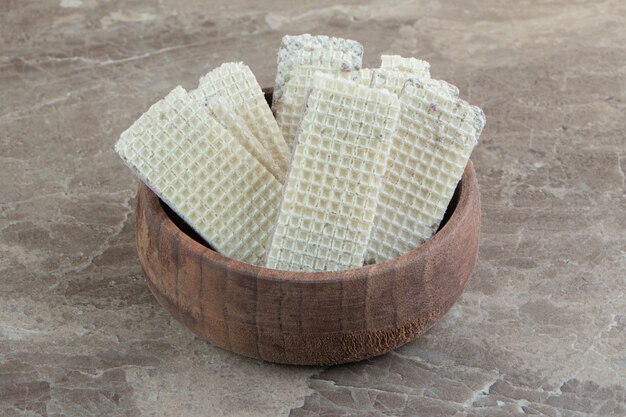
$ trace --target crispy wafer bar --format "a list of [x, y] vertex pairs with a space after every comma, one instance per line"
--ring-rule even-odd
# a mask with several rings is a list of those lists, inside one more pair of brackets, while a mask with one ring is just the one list
[[364, 85], [369, 86], [370, 86], [373, 74], [373, 70], [369, 68], [363, 68], [359, 70], [358, 71], [358, 77], [355, 77], [354, 80]]
[[[291, 73], [291, 77], [284, 87], [282, 99], [276, 110], [276, 119], [280, 127], [285, 140], [292, 146], [303, 115], [305, 101], [310, 89], [313, 75], [320, 69], [315, 66], [301, 65], [294, 68]], [[370, 85], [373, 71], [370, 69], [359, 69], [361, 70], [343, 71], [336, 71], [331, 73], [335, 75], [368, 86]]]
[[424, 82], [428, 81], [431, 86], [437, 86], [441, 88], [441, 92], [452, 98], [458, 98], [459, 94], [459, 91], [457, 87], [443, 80], [435, 80], [427, 78], [416, 78], [409, 72], [390, 69], [385, 69], [381, 68], [372, 70], [370, 85], [375, 88], [384, 88], [399, 95], [407, 80], [412, 79], [416, 79]]
[[155, 104], [120, 136], [115, 148], [127, 165], [173, 210], [218, 251], [225, 255], [246, 262], [256, 264], [262, 261], [266, 253], [266, 246], [275, 217], [280, 198], [280, 183], [257, 160], [248, 153], [238, 141], [211, 116], [203, 105], [193, 98], [181, 87], [177, 87], [164, 98]]
[[413, 73], [402, 70], [389, 68], [379, 68], [373, 70], [371, 80], [370, 86], [374, 88], [384, 88], [395, 94], [399, 94], [407, 80], [411, 78], [416, 78], [424, 81], [429, 79], [429, 73], [424, 74], [427, 78], [422, 78], [416, 77]]
[[279, 103], [275, 100], [273, 101], [276, 120], [287, 143], [292, 147], [294, 139], [302, 118], [306, 98], [310, 90], [312, 76], [318, 69], [318, 67], [302, 65], [293, 69], [290, 79], [283, 88], [282, 98]]
[[390, 139], [395, 129], [400, 109], [397, 96], [385, 90], [371, 88], [340, 77], [317, 72], [313, 80], [289, 173], [285, 186], [277, 223], [268, 251], [267, 266], [271, 268], [304, 271], [333, 271], [362, 266], [365, 252], [376, 210], [377, 197], [385, 169]]
[[416, 78], [423, 80], [430, 78], [430, 63], [411, 57], [404, 57], [397, 55], [381, 55], [381, 64], [380, 68], [389, 69], [411, 73]]
[[[447, 95], [448, 98], [453, 99], [457, 99], [459, 96], [459, 89], [455, 85], [451, 84], [446, 81], [437, 79], [431, 79], [426, 81], [429, 87], [436, 88], [441, 92], [441, 94]], [[425, 81], [424, 79], [420, 81]]]
[[260, 142], [252, 133], [247, 126], [245, 122], [226, 102], [216, 94], [205, 98], [205, 103], [212, 116], [238, 140], [248, 152], [258, 160], [266, 169], [270, 171], [279, 182], [283, 183], [285, 174], [280, 168]]
[[396, 55], [381, 55], [381, 67], [373, 70], [370, 77], [371, 81], [370, 86], [377, 88], [385, 88], [394, 93], [399, 94], [407, 80], [411, 78], [423, 81], [430, 79], [430, 64], [426, 61], [420, 60], [413, 58], [407, 58]]
[[345, 71], [333, 72], [331, 73], [335, 75], [352, 81], [366, 86], [370, 86], [373, 70], [369, 68], [362, 68], [364, 69], [349, 71]]
[[[300, 65], [293, 68], [289, 80], [284, 87], [281, 101], [275, 108], [275, 116], [284, 138], [291, 147], [293, 147], [293, 142], [299, 127], [303, 115], [305, 100], [310, 91], [313, 77], [316, 72], [320, 70], [320, 66], [306, 65]], [[337, 76], [357, 82], [361, 82], [363, 75], [359, 69], [354, 71], [344, 71], [332, 72]], [[327, 68], [322, 72], [330, 72]], [[369, 80], [367, 80], [365, 85], [369, 85]]]
[[397, 130], [393, 137], [386, 171], [378, 202], [376, 218], [367, 251], [367, 261], [379, 263], [399, 256], [421, 245], [436, 232], [485, 123], [485, 117], [480, 109], [452, 96], [448, 86], [435, 80], [426, 81], [408, 80], [400, 95], [401, 115]]
[[191, 93], [201, 100], [216, 93], [245, 121], [248, 128], [267, 150], [280, 169], [282, 173], [286, 173], [290, 158], [290, 151], [284, 139], [269, 107], [260, 86], [249, 67], [240, 62], [238, 63], [226, 63], [208, 73], [200, 79], [199, 88]]
[[360, 69], [362, 64], [363, 46], [356, 41], [326, 36], [313, 36], [309, 34], [294, 36], [283, 36], [277, 58], [277, 72], [274, 89], [272, 107], [275, 113], [283, 95], [283, 88], [291, 77], [292, 69], [300, 65], [315, 66], [320, 70], [333, 71], [341, 70], [348, 71]]

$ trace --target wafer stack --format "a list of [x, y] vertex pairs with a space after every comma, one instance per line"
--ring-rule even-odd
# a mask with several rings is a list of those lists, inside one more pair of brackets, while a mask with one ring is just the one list
[[324, 36], [313, 36], [309, 34], [294, 36], [283, 36], [277, 57], [277, 72], [275, 82], [273, 101], [273, 107], [281, 101], [284, 86], [290, 79], [292, 70], [296, 67], [302, 65], [317, 66], [320, 71], [332, 71], [337, 70], [348, 71], [361, 69], [364, 47], [359, 43], [353, 40]]
[[354, 76], [353, 80], [360, 83], [364, 85], [370, 86], [373, 74], [373, 70], [369, 68], [363, 68], [361, 69], [356, 71], [358, 75]]
[[285, 173], [271, 156], [267, 150], [250, 130], [242, 117], [237, 114], [227, 103], [216, 94], [205, 97], [205, 103], [212, 116], [239, 141], [242, 146], [268, 170], [272, 173], [277, 180], [282, 184], [284, 181]]
[[177, 87], [163, 99], [155, 104], [122, 134], [115, 148], [127, 165], [173, 210], [216, 250], [230, 257], [253, 264], [262, 264], [279, 201], [281, 186], [274, 176], [246, 151], [240, 143], [210, 115], [204, 106], [194, 99], [181, 87]]
[[[290, 79], [285, 86], [281, 102], [276, 106], [276, 119], [286, 140], [293, 148], [293, 142], [301, 122], [303, 115], [306, 98], [311, 91], [313, 78], [314, 74], [320, 70], [318, 66], [301, 65], [294, 68], [291, 73]], [[362, 69], [360, 70], [332, 72], [333, 75], [350, 80], [364, 85], [369, 86], [371, 82], [372, 72]]]
[[275, 89], [271, 109], [249, 67], [240, 62], [222, 64], [201, 78], [197, 89], [188, 93], [179, 86], [152, 107], [121, 135], [115, 147], [122, 159], [159, 197], [217, 251], [236, 260], [276, 269], [313, 272], [336, 271], [394, 259], [420, 246], [436, 233], [485, 123], [483, 111], [459, 98], [459, 91], [454, 85], [430, 77], [430, 64], [419, 59], [383, 54], [379, 68], [361, 68], [363, 48], [356, 40], [306, 35], [284, 37], [279, 50]]
[[278, 66], [272, 106], [278, 124], [287, 143], [291, 146], [295, 137], [301, 119], [306, 96], [312, 87], [312, 81], [314, 74], [318, 71], [330, 73], [354, 71], [361, 69], [363, 50], [362, 45], [355, 41], [324, 36], [300, 35], [302, 36], [285, 36], [278, 53]]
[[389, 69], [402, 72], [410, 73], [415, 78], [425, 80], [430, 78], [430, 64], [426, 61], [421, 60], [411, 57], [403, 57], [399, 55], [381, 55], [381, 62], [380, 69]]
[[266, 266], [271, 268], [304, 271], [333, 271], [361, 266], [370, 234], [382, 177], [385, 171], [390, 139], [395, 129], [400, 108], [396, 96], [384, 90], [370, 88], [340, 77], [318, 72], [313, 78], [293, 157], [289, 175], [284, 191], [276, 227], [269, 248]]
[[430, 63], [413, 58], [407, 58], [396, 55], [381, 55], [381, 67], [371, 71], [370, 78], [370, 86], [377, 88], [384, 88], [398, 95], [406, 82], [410, 79], [416, 79], [424, 81], [430, 79]]
[[376, 218], [367, 251], [367, 261], [378, 263], [395, 258], [419, 246], [431, 237], [437, 230], [464, 170], [472, 150], [476, 144], [485, 122], [484, 115], [481, 110], [454, 96], [448, 85], [434, 80], [423, 82], [411, 79], [406, 83], [400, 95], [401, 113], [399, 124], [391, 142], [391, 149], [382, 189], [379, 197]]
[[249, 129], [267, 150], [281, 171], [281, 177], [286, 173], [290, 157], [290, 151], [272, 114], [271, 110], [267, 105], [261, 88], [249, 67], [241, 62], [237, 63], [226, 63], [208, 73], [200, 79], [198, 88], [190, 93], [198, 100], [203, 101], [207, 97], [218, 94], [244, 121]]

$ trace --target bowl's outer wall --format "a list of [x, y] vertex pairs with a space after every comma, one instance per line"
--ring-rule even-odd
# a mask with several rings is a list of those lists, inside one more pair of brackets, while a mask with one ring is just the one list
[[272, 270], [249, 265], [224, 257], [193, 240], [176, 226], [164, 211], [158, 198], [143, 183], [139, 186], [136, 211], [136, 241], [139, 258], [151, 290], [159, 302], [175, 317], [200, 337], [222, 348], [251, 357], [279, 363], [310, 365], [324, 365], [356, 361], [382, 354], [406, 343], [429, 329], [453, 304], [462, 292], [474, 266], [478, 250], [480, 218], [480, 198], [474, 170], [470, 160], [461, 180], [457, 207], [446, 225], [427, 243], [399, 258], [385, 263], [352, 270], [328, 273], [298, 273]]

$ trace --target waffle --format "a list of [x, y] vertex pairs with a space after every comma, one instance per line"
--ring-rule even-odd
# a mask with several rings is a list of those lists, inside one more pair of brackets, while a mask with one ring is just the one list
[[451, 99], [457, 99], [459, 96], [459, 91], [458, 87], [443, 80], [431, 79], [426, 82], [432, 88], [437, 88], [440, 92], [446, 96]]
[[399, 95], [405, 83], [412, 78], [418, 79], [424, 81], [430, 78], [419, 78], [415, 75], [413, 73], [401, 70], [388, 68], [379, 68], [373, 70], [370, 86], [374, 88], [383, 88], [395, 94]]
[[358, 77], [355, 77], [354, 80], [364, 85], [369, 86], [370, 86], [373, 74], [373, 70], [369, 68], [364, 68], [359, 70], [358, 71]]
[[200, 100], [212, 95], [217, 94], [243, 119], [249, 129], [267, 150], [280, 169], [282, 174], [286, 173], [290, 158], [290, 152], [263, 94], [261, 88], [249, 67], [241, 62], [237, 63], [226, 63], [208, 73], [200, 79], [199, 87], [191, 93]]
[[[275, 114], [277, 122], [286, 141], [293, 147], [293, 142], [299, 127], [303, 115], [305, 100], [310, 91], [313, 77], [316, 72], [320, 70], [318, 66], [300, 65], [292, 69], [290, 80], [286, 84], [283, 89], [282, 99], [275, 109]], [[332, 72], [337, 76], [357, 82], [361, 82], [361, 70], [345, 71]], [[328, 70], [322, 70], [324, 73]]]
[[[359, 70], [345, 71], [333, 72], [332, 74], [352, 81], [365, 86], [370, 86], [373, 70], [369, 68], [364, 68]], [[294, 71], [295, 74], [298, 70], [298, 67]]]
[[340, 77], [318, 72], [313, 79], [311, 92], [308, 98], [300, 132], [298, 135], [291, 166], [284, 190], [276, 228], [270, 241], [266, 266], [270, 268], [303, 271], [334, 271], [362, 266], [376, 210], [376, 202], [387, 162], [390, 140], [397, 123], [400, 107], [397, 97], [385, 90], [371, 88]]
[[367, 262], [381, 262], [395, 258], [419, 246], [435, 234], [484, 125], [485, 119], [481, 110], [451, 95], [449, 86], [436, 80], [422, 82], [409, 80], [400, 94], [402, 110], [397, 130], [392, 139], [390, 155], [378, 202], [376, 217], [366, 256]]
[[381, 64], [380, 68], [387, 69], [391, 69], [399, 71], [411, 73], [416, 78], [423, 80], [430, 79], [430, 63], [411, 57], [402, 57], [398, 55], [381, 55]]
[[214, 118], [238, 140], [240, 144], [268, 170], [272, 173], [277, 180], [282, 184], [284, 180], [285, 173], [280, 169], [269, 153], [252, 133], [247, 126], [244, 120], [222, 99], [217, 94], [206, 97], [204, 103], [207, 107]]
[[283, 93], [283, 88], [290, 79], [293, 68], [303, 65], [317, 67], [318, 70], [335, 71], [348, 71], [360, 69], [362, 64], [363, 46], [356, 41], [324, 36], [313, 36], [309, 34], [295, 36], [283, 36], [277, 59], [277, 72], [274, 89], [272, 107], [275, 113], [278, 112]]
[[259, 264], [266, 256], [266, 246], [279, 203], [281, 185], [260, 163], [245, 150], [239, 142], [210, 115], [204, 106], [194, 99], [181, 87], [177, 87], [164, 98], [155, 104], [120, 136], [114, 148], [129, 167], [173, 210], [215, 249], [225, 255], [248, 263]]

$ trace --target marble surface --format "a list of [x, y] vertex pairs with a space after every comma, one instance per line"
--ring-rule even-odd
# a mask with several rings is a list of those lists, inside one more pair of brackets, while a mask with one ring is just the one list
[[[626, 4], [623, 0], [522, 2], [491, 0], [450, 1], [354, 0], [337, 5], [335, 1], [233, 0], [220, 2], [188, 1], [2, 0], [0, 7], [0, 416], [247, 416], [469, 415], [626, 416]], [[354, 37], [366, 45], [366, 61], [375, 67], [379, 53], [409, 54], [431, 61], [433, 75], [458, 85], [463, 97], [484, 108], [489, 123], [473, 156], [482, 192], [483, 221], [479, 261], [466, 292], [448, 314], [428, 334], [390, 354], [361, 363], [327, 368], [284, 367], [242, 358], [200, 341], [156, 303], [145, 284], [135, 253], [133, 205], [136, 181], [112, 151], [114, 141], [147, 107], [178, 84], [191, 89], [200, 76], [223, 61], [245, 60], [265, 86], [270, 84], [275, 70], [275, 51], [283, 34], [305, 32]]]

